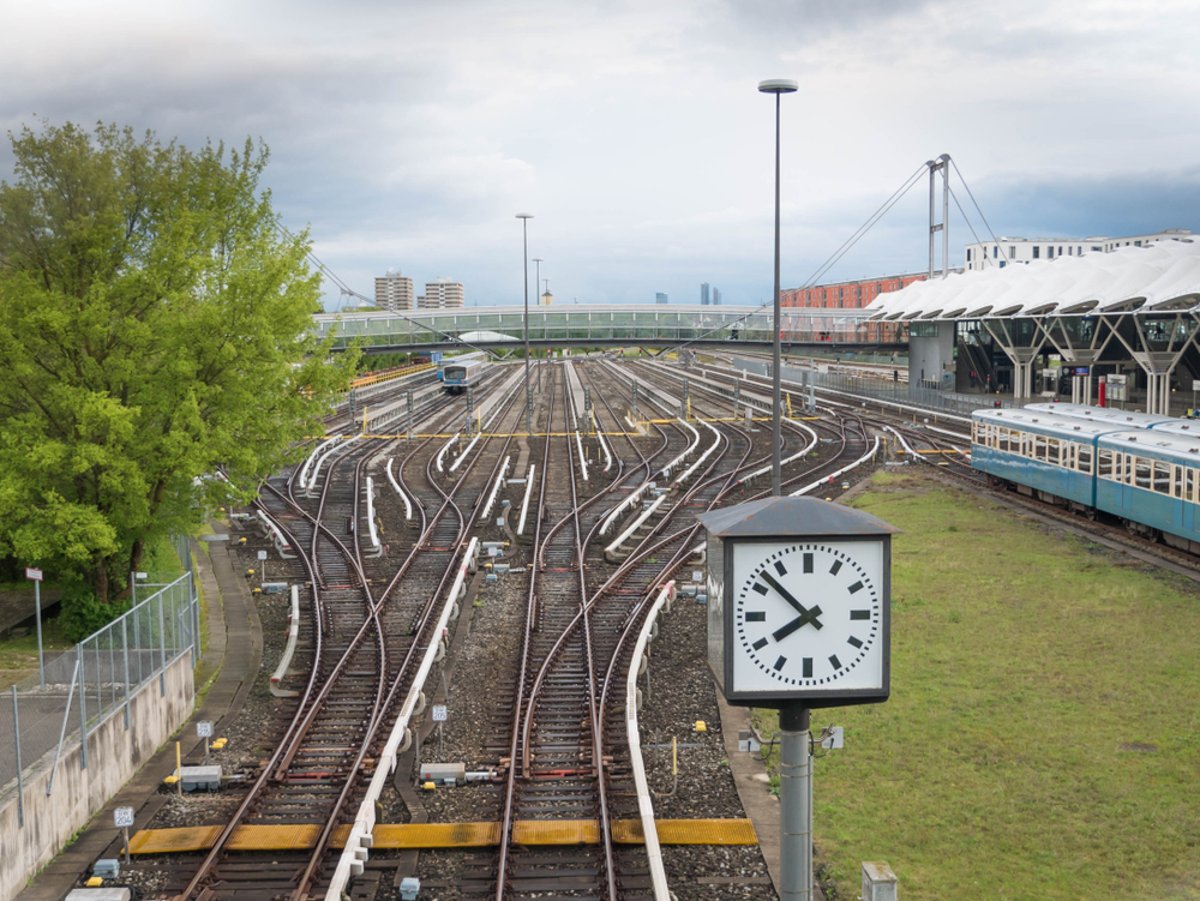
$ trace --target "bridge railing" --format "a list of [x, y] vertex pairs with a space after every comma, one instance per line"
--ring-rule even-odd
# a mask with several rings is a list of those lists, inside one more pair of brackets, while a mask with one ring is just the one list
[[[627, 342], [675, 344], [696, 341], [738, 341], [744, 343], [771, 343], [774, 332], [772, 311], [757, 307], [644, 307], [632, 306], [573, 306], [529, 311], [528, 332], [530, 342], [545, 343]], [[525, 340], [526, 316], [521, 308], [478, 307], [454, 311], [423, 312], [415, 314], [379, 312], [317, 315], [313, 320], [319, 337], [334, 334], [336, 347], [356, 342], [366, 347], [404, 348], [454, 345], [455, 341], [471, 345], [496, 346]], [[781, 315], [781, 338], [786, 342], [844, 344], [894, 342], [902, 327], [894, 323], [866, 322], [867, 312], [860, 309], [793, 309], [785, 309]]]

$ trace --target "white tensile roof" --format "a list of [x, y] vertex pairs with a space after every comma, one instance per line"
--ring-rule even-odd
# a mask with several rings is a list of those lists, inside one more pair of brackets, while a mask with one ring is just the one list
[[872, 319], [907, 321], [973, 319], [1057, 314], [1072, 315], [1131, 312], [1168, 312], [1200, 310], [1200, 239], [1164, 240], [1145, 246], [1130, 246], [1108, 253], [1093, 252], [1023, 265], [953, 273], [944, 278], [918, 282], [898, 291], [884, 293], [866, 308]]

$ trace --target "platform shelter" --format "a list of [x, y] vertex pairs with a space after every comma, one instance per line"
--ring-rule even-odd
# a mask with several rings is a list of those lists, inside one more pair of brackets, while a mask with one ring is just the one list
[[1162, 414], [1200, 391], [1200, 240], [1190, 237], [1112, 251], [1062, 255], [1042, 262], [955, 273], [886, 294], [864, 309], [872, 321], [907, 325], [910, 384], [935, 384], [950, 390], [1011, 393], [1016, 403], [1033, 397], [1069, 394], [1072, 401], [1138, 403], [1148, 412]]

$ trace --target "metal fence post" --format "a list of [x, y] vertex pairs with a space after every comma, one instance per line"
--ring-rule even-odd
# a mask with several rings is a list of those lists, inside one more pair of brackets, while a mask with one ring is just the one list
[[192, 625], [193, 667], [199, 664], [201, 650], [200, 645], [198, 596], [193, 575], [189, 570], [188, 594]]
[[131, 689], [128, 636], [128, 614], [121, 617], [124, 673], [124, 725], [127, 730], [131, 724], [130, 701], [130, 693]]
[[165, 696], [166, 690], [165, 684], [166, 656], [166, 641], [163, 591], [158, 593], [159, 644], [160, 652], [160, 694]]
[[17, 776], [18, 798], [18, 826], [23, 829], [24, 823], [23, 781], [18, 701], [18, 694], [16, 685], [12, 685], [11, 690], [12, 695], [15, 757]]
[[86, 688], [86, 669], [84, 663], [82, 642], [77, 647], [77, 669], [79, 680], [79, 706], [81, 741], [81, 768], [86, 770], [88, 765], [87, 744]]

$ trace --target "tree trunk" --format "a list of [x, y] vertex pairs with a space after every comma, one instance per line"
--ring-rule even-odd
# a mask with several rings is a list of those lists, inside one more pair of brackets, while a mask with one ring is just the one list
[[134, 574], [139, 570], [141, 562], [144, 556], [145, 545], [143, 537], [139, 536], [133, 540], [130, 552], [129, 561], [129, 571], [131, 575], [131, 580], [128, 589], [130, 599], [132, 599], [133, 593], [133, 584]]
[[101, 603], [105, 604], [109, 603], [109, 583], [106, 558], [101, 557], [97, 557], [95, 562], [94, 577], [94, 587], [97, 600]]

